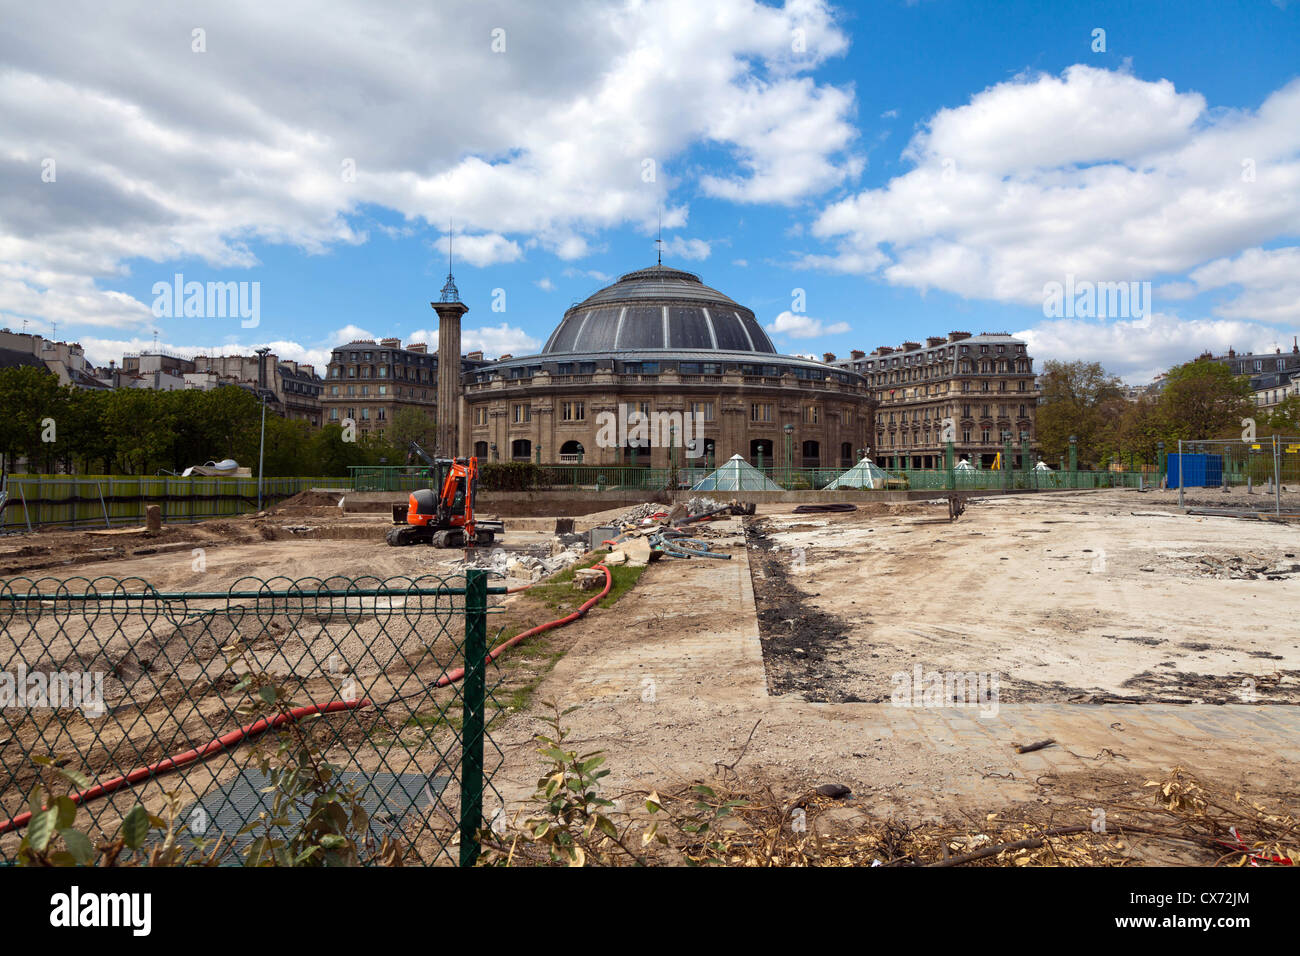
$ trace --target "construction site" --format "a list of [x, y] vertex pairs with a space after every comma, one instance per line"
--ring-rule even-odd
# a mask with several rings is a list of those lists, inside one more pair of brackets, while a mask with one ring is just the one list
[[[74, 795], [106, 840], [136, 803], [153, 816], [214, 821], [240, 853], [253, 838], [233, 836], [258, 808], [248, 774], [271, 726], [301, 726], [366, 795], [366, 841], [405, 863], [465, 862], [467, 805], [476, 826], [471, 861], [555, 862], [537, 838], [538, 777], [554, 771], [538, 736], [564, 732], [562, 749], [604, 757], [600, 785], [618, 840], [596, 833], [579, 842], [590, 862], [865, 865], [1273, 865], [1294, 862], [1300, 790], [1300, 682], [1298, 491], [1278, 489], [1260, 513], [1196, 513], [1250, 507], [1245, 488], [939, 493], [871, 487], [872, 465], [848, 487], [820, 492], [750, 490], [748, 468], [726, 463], [696, 489], [652, 494], [485, 493], [456, 513], [495, 531], [482, 547], [446, 546], [393, 534], [419, 520], [417, 495], [316, 489], [254, 515], [186, 524], [9, 534], [0, 544], [3, 671], [103, 674], [95, 708], [4, 709], [0, 733], [0, 858], [16, 856], [41, 758], [79, 763]], [[650, 804], [677, 826], [674, 839], [623, 840], [650, 827]], [[702, 812], [724, 816], [705, 840], [688, 824]], [[255, 728], [247, 718], [262, 694], [270, 722]], [[466, 770], [471, 745], [483, 763]]]

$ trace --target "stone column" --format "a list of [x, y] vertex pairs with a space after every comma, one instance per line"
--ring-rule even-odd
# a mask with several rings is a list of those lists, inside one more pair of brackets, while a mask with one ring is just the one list
[[437, 409], [435, 455], [439, 457], [455, 457], [463, 453], [460, 444], [461, 363], [461, 318], [469, 308], [459, 301], [459, 296], [449, 279], [448, 284], [453, 294], [449, 302], [446, 287], [443, 300], [431, 303], [439, 319]]

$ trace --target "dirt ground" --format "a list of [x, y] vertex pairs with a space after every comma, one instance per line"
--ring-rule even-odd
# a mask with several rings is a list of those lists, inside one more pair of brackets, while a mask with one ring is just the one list
[[[772, 516], [750, 529], [756, 591], [773, 690], [784, 693], [811, 683], [806, 700], [887, 702], [894, 688], [892, 676], [921, 664], [926, 670], [997, 674], [1003, 703], [1042, 701], [1208, 703], [1244, 702], [1251, 693], [1262, 703], [1300, 703], [1300, 634], [1294, 624], [1300, 593], [1300, 540], [1296, 525], [1175, 514], [1132, 492], [971, 499], [963, 519], [948, 525], [945, 507], [933, 506], [927, 515], [886, 520], [866, 515]], [[779, 627], [793, 605], [800, 607], [799, 626]]]
[[[1295, 626], [1300, 573], [1300, 525], [1180, 514], [1174, 492], [1113, 491], [974, 498], [958, 522], [948, 523], [946, 504], [866, 502], [853, 514], [793, 514], [793, 505], [760, 505], [758, 518], [715, 523], [713, 546], [729, 560], [660, 560], [616, 605], [512, 649], [494, 669], [488, 813], [523, 809], [541, 768], [534, 738], [546, 699], [577, 708], [566, 718], [576, 747], [606, 751], [609, 790], [626, 802], [642, 792], [720, 778], [790, 796], [830, 782], [846, 785], [852, 795], [828, 809], [824, 822], [844, 827], [864, 819], [959, 821], [1005, 811], [1060, 823], [1099, 804], [1144, 798], [1143, 784], [1181, 765], [1214, 785], [1300, 805], [1300, 634]], [[328, 500], [302, 499], [260, 516], [105, 536], [63, 531], [0, 540], [0, 578], [139, 578], [162, 591], [220, 591], [272, 579], [413, 578], [454, 573], [458, 553], [384, 546], [385, 515], [345, 515]], [[376, 700], [397, 686], [376, 647], [399, 655], [420, 630], [380, 626], [389, 608], [368, 607], [335, 644]], [[337, 676], [318, 673], [332, 631], [313, 619], [311, 632], [294, 642], [265, 629], [262, 664], [325, 692]], [[386, 740], [416, 736], [417, 767], [444, 766], [441, 717], [408, 707]], [[496, 600], [491, 633], [516, 632], [558, 614], [523, 594]], [[115, 634], [115, 671], [139, 679], [141, 653], [168, 653], [168, 643], [143, 644], [129, 626]], [[167, 724], [176, 742], [201, 744], [219, 714], [194, 712]], [[546, 520], [531, 518], [506, 535], [508, 549], [543, 549], [551, 537]], [[961, 691], [967, 696], [926, 697], [934, 675]], [[1177, 862], [1167, 850], [1131, 848], [1136, 860]], [[627, 510], [620, 506], [578, 520], [579, 531]], [[377, 724], [349, 718], [347, 735], [374, 736]], [[77, 640], [63, 629], [56, 649], [68, 660]], [[418, 667], [400, 679], [428, 683], [434, 671]], [[0, 741], [5, 766], [16, 757], [11, 739]], [[1018, 754], [1016, 745], [1050, 740], [1045, 748]], [[204, 664], [189, 679], [215, 681]], [[211, 635], [208, 662], [225, 635]]]

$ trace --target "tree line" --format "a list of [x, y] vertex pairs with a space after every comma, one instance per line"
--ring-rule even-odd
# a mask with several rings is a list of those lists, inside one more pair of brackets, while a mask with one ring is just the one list
[[[232, 385], [209, 390], [81, 389], [60, 385], [52, 372], [33, 366], [0, 369], [0, 468], [11, 471], [13, 462], [25, 458], [25, 470], [45, 473], [154, 474], [230, 457], [256, 471], [261, 423], [261, 403], [250, 390]], [[1174, 452], [1179, 439], [1242, 438], [1242, 419], [1254, 419], [1257, 435], [1300, 436], [1300, 396], [1291, 396], [1266, 414], [1253, 403], [1247, 377], [1234, 375], [1226, 364], [1202, 359], [1171, 368], [1162, 390], [1127, 401], [1120, 379], [1095, 362], [1047, 360], [1043, 365], [1036, 433], [1042, 456], [1050, 465], [1069, 455], [1069, 436], [1076, 436], [1080, 468], [1106, 468], [1111, 462], [1155, 464], [1159, 441]], [[308, 423], [267, 412], [264, 473], [269, 476], [346, 476], [351, 465], [407, 464], [409, 441], [431, 446], [434, 420], [414, 409], [399, 409], [381, 437], [360, 433], [355, 441], [346, 441], [340, 424], [314, 429]]]
[[[42, 367], [22, 366], [0, 370], [0, 449], [4, 470], [12, 471], [15, 462], [25, 458], [24, 470], [39, 473], [123, 474], [150, 475], [229, 458], [257, 472], [262, 409], [259, 399], [248, 389], [231, 385], [208, 390], [82, 389], [60, 385], [55, 375]], [[382, 439], [359, 433], [356, 441], [345, 441], [342, 426], [332, 423], [316, 430], [306, 421], [285, 418], [268, 409], [266, 416], [264, 473], [268, 476], [346, 476], [350, 465], [406, 464], [408, 441], [430, 442], [433, 434], [433, 420], [413, 409], [399, 410]]]
[[1235, 375], [1225, 363], [1202, 358], [1170, 369], [1160, 390], [1143, 394], [1135, 401], [1127, 400], [1121, 380], [1095, 362], [1046, 360], [1040, 378], [1041, 397], [1037, 417], [1037, 436], [1043, 459], [1054, 466], [1062, 456], [1068, 461], [1070, 436], [1076, 436], [1079, 468], [1104, 469], [1117, 460], [1125, 466], [1157, 463], [1160, 442], [1168, 453], [1176, 453], [1178, 440], [1241, 439], [1247, 427], [1242, 420], [1253, 420], [1256, 435], [1264, 439], [1274, 434], [1300, 437], [1300, 396], [1292, 396], [1267, 411], [1255, 406], [1248, 377]]

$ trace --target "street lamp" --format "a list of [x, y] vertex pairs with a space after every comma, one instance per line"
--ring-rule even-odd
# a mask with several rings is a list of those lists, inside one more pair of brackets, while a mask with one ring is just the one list
[[793, 438], [794, 428], [793, 424], [786, 423], [783, 429], [785, 436], [785, 455], [787, 466], [787, 485], [792, 482], [793, 448]]
[[266, 388], [264, 368], [265, 357], [271, 350], [268, 346], [254, 350], [259, 357], [259, 377], [261, 404], [261, 424], [259, 446], [258, 488], [258, 512], [263, 511], [263, 474], [265, 431], [266, 401]]

